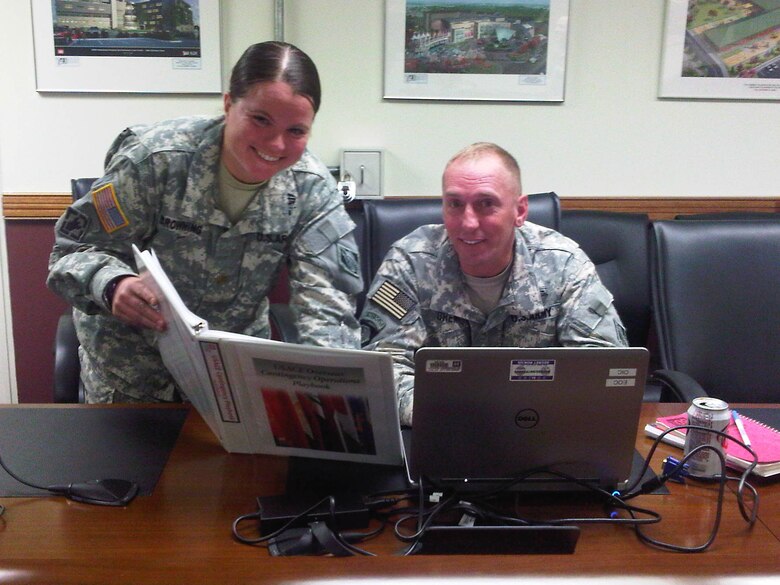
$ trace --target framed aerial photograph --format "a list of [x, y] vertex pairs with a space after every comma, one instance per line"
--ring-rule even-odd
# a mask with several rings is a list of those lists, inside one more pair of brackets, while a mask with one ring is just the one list
[[780, 100], [780, 0], [667, 0], [659, 96], [663, 98], [690, 98]]
[[146, 93], [221, 93], [219, 0], [165, 0], [154, 2], [135, 0], [87, 1], [31, 0], [32, 8], [37, 91], [42, 92], [123, 92]]
[[565, 73], [569, 4], [567, 0], [386, 0], [384, 98], [436, 100], [538, 101], [563, 102]]

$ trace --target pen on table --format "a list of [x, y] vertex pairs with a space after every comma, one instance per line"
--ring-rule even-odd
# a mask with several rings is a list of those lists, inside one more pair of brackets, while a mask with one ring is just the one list
[[742, 419], [736, 410], [732, 410], [732, 415], [743, 443], [749, 447], [751, 446], [750, 440], [745, 430], [744, 425]]

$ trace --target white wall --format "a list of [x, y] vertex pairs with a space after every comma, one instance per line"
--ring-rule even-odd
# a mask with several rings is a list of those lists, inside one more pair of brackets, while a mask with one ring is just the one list
[[[562, 196], [778, 196], [777, 165], [780, 102], [661, 100], [657, 99], [664, 2], [659, 0], [571, 0], [565, 103], [560, 104], [388, 101], [382, 99], [384, 3], [379, 0], [287, 0], [285, 4], [285, 39], [308, 51], [320, 68], [324, 89], [324, 103], [310, 145], [329, 165], [338, 165], [341, 148], [380, 147], [386, 149], [385, 193], [389, 195], [437, 195], [441, 168], [453, 152], [476, 139], [500, 142], [517, 156], [524, 170], [525, 191], [555, 190]], [[125, 125], [193, 113], [219, 113], [222, 104], [218, 96], [37, 94], [35, 84], [29, 0], [0, 1], [0, 54], [4, 55], [0, 83], [0, 168], [4, 177], [3, 192], [67, 192], [70, 177], [99, 174], [107, 145]], [[222, 0], [224, 78], [246, 45], [273, 37], [274, 0]]]
[[[4, 242], [0, 249], [0, 404], [17, 402], [17, 393], [14, 364], [14, 356], [12, 338], [12, 324], [10, 306], [7, 260], [7, 248], [4, 244], [5, 236], [4, 222], [0, 222], [0, 242]], [[2, 175], [0, 171], [0, 193], [2, 193]], [[3, 206], [0, 198], [0, 217], [2, 217]]]

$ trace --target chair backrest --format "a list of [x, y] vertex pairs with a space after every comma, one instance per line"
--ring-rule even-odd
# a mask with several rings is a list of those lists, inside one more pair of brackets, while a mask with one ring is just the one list
[[651, 302], [648, 240], [649, 236], [649, 217], [645, 214], [582, 210], [564, 210], [561, 215], [561, 233], [576, 241], [593, 262], [603, 283], [613, 295], [615, 306], [626, 328], [630, 346], [647, 346], [651, 320]]
[[[369, 284], [370, 256], [368, 248], [369, 242], [369, 238], [367, 217], [363, 206], [353, 203], [346, 206], [348, 214], [355, 224], [354, 236], [359, 251], [361, 272], [364, 280], [364, 292], [368, 289]], [[361, 312], [365, 296], [365, 292], [358, 295], [357, 302], [357, 315]]]
[[399, 199], [387, 200], [363, 201], [363, 206], [370, 232], [370, 238], [366, 247], [368, 261], [366, 283], [367, 289], [392, 244], [418, 227], [428, 224], [437, 224], [442, 223], [441, 198], [411, 199], [405, 200]]
[[736, 220], [734, 219], [745, 220], [749, 219], [758, 220], [771, 220], [780, 221], [780, 213], [774, 212], [729, 211], [731, 212], [712, 212], [692, 214], [679, 214], [674, 217], [678, 220]]
[[662, 368], [684, 372], [695, 379], [709, 394], [731, 402], [779, 402], [780, 398], [780, 314], [776, 309], [780, 286], [780, 222], [747, 220], [654, 221], [651, 247], [652, 265], [652, 289]]
[[[55, 334], [54, 353], [54, 402], [61, 403], [84, 402], [83, 388], [80, 383], [80, 365], [78, 355], [79, 342], [76, 334], [72, 316], [72, 309], [68, 308], [59, 318]], [[75, 201], [89, 193], [92, 185], [97, 178], [78, 178], [70, 180], [72, 200]]]
[[528, 194], [528, 203], [529, 207], [528, 220], [534, 223], [559, 231], [561, 214], [560, 204], [560, 200], [555, 192], [548, 192], [544, 193]]
[[76, 333], [72, 315], [72, 310], [68, 309], [59, 318], [55, 334], [54, 353], [54, 388], [53, 399], [55, 403], [73, 403], [84, 402], [83, 388], [80, 383], [80, 364], [78, 355], [79, 341]]
[[[364, 200], [363, 204], [369, 228], [370, 240], [367, 250], [368, 254], [368, 282], [372, 279], [392, 244], [418, 227], [428, 224], [442, 224], [441, 197], [419, 199]], [[553, 192], [528, 195], [529, 207], [528, 221], [558, 230], [560, 223], [560, 207], [558, 195]]]
[[93, 177], [91, 178], [81, 178], [71, 179], [71, 190], [72, 198], [74, 201], [89, 193], [92, 185], [98, 178]]

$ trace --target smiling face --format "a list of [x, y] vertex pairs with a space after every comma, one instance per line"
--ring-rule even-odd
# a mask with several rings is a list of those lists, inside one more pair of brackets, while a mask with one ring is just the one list
[[461, 268], [465, 274], [478, 277], [490, 277], [501, 273], [511, 262], [514, 250], [514, 228], [522, 225], [527, 215], [527, 197], [521, 195], [521, 189], [518, 178], [511, 173], [498, 155], [488, 152], [473, 158], [454, 159], [445, 170], [443, 177], [443, 218], [446, 231], [458, 257]]
[[311, 99], [294, 92], [289, 84], [278, 81], [255, 83], [241, 99], [233, 100], [229, 93], [224, 95], [225, 124], [222, 153], [222, 160], [230, 174], [243, 183], [258, 183], [269, 179], [277, 173], [298, 161], [306, 147], [315, 115]]

